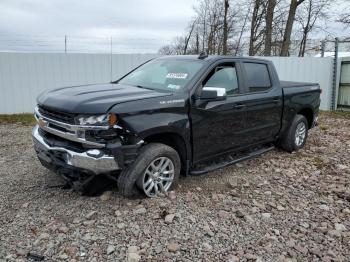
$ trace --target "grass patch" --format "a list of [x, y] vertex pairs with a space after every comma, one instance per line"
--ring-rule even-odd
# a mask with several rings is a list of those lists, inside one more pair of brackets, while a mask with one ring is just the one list
[[322, 157], [317, 156], [315, 157], [314, 157], [313, 161], [312, 161], [315, 166], [319, 169], [326, 167], [329, 163], [326, 159]]
[[324, 110], [320, 111], [320, 113], [322, 116], [335, 117], [341, 118], [350, 119], [350, 111], [342, 111], [338, 110], [334, 111], [322, 111]]
[[35, 123], [35, 119], [33, 114], [19, 114], [5, 115], [1, 115], [0, 113], [0, 124], [4, 124], [17, 123], [25, 125], [34, 125]]
[[321, 124], [320, 123], [319, 128], [324, 131], [328, 130], [329, 127], [327, 125]]

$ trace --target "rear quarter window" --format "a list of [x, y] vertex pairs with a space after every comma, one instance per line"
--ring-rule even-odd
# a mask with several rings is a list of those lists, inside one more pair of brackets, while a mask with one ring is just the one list
[[244, 65], [245, 70], [247, 78], [247, 83], [249, 90], [249, 92], [262, 92], [267, 90], [271, 88], [271, 83], [267, 65], [266, 64], [258, 63], [245, 62]]

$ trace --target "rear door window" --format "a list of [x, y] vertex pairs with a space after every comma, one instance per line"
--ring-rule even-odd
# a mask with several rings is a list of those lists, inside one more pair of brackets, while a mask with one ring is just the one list
[[271, 88], [271, 84], [270, 77], [267, 66], [266, 64], [258, 63], [244, 62], [244, 67], [246, 74], [247, 79], [247, 83], [249, 90], [248, 92], [262, 92], [267, 90]]

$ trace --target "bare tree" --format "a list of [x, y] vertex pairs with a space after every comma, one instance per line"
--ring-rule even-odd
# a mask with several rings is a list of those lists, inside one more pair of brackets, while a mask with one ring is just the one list
[[266, 19], [265, 17], [266, 23], [266, 27], [265, 46], [264, 55], [266, 56], [270, 56], [272, 47], [271, 45], [272, 43], [272, 37], [273, 25], [274, 11], [277, 3], [276, 0], [268, 0], [267, 8], [266, 13]]
[[197, 31], [196, 37], [195, 50], [196, 50], [195, 53], [198, 54], [199, 54], [199, 35]]
[[345, 27], [349, 27], [350, 25], [350, 13], [344, 13], [343, 15], [342, 13], [337, 21], [345, 25]]
[[[210, 54], [227, 54], [232, 52], [232, 35], [237, 31], [235, 25], [238, 14], [236, 5], [231, 5], [230, 3], [237, 0], [201, 0], [195, 8], [197, 23], [196, 30], [199, 34], [199, 40], [202, 44], [202, 50]], [[196, 40], [191, 43], [196, 46]], [[234, 6], [234, 8], [230, 7]]]
[[172, 45], [168, 44], [169, 45], [165, 45], [161, 47], [158, 51], [159, 54], [164, 55], [174, 55], [174, 50]]
[[227, 53], [227, 49], [228, 31], [228, 23], [227, 18], [229, 6], [229, 2], [228, 0], [224, 0], [224, 14], [223, 31], [223, 55], [226, 55]]
[[296, 20], [300, 23], [301, 27], [302, 34], [302, 38], [300, 43], [299, 52], [298, 56], [299, 56], [303, 57], [305, 54], [308, 37], [309, 34], [311, 33], [315, 26], [315, 24], [318, 20], [326, 17], [326, 13], [323, 11], [329, 6], [330, 0], [306, 0], [306, 3], [299, 10], [298, 8], [298, 12]]
[[158, 53], [164, 55], [183, 55], [184, 53], [186, 41], [186, 38], [184, 37], [175, 37], [172, 44], [166, 45], [162, 47], [158, 50]]
[[290, 43], [294, 20], [295, 20], [296, 11], [299, 5], [301, 4], [306, 0], [291, 0], [287, 22], [284, 33], [284, 35], [282, 43], [281, 51], [280, 55], [283, 56], [288, 56]]
[[235, 49], [235, 53], [233, 54], [237, 55], [239, 52], [241, 48], [241, 44], [243, 35], [246, 29], [247, 22], [250, 15], [251, 6], [252, 6], [254, 0], [250, 0], [249, 4], [247, 6], [246, 14], [244, 16], [243, 23], [240, 30], [238, 39], [236, 45]]
[[[341, 23], [345, 25], [345, 28], [348, 28], [350, 25], [350, 9], [349, 11], [350, 0], [343, 0], [341, 3], [348, 7], [339, 15], [337, 20], [336, 21]], [[340, 0], [336, 1], [338, 2]]]
[[249, 50], [249, 55], [252, 56], [256, 55], [259, 51], [263, 45], [264, 41], [265, 34], [263, 25], [266, 11], [266, 1], [260, 0], [255, 0], [252, 16], [251, 25], [250, 37]]
[[[222, 3], [223, 0], [201, 0], [194, 10], [196, 14], [193, 21], [189, 25], [188, 33], [183, 37], [175, 39], [173, 43], [169, 46], [174, 50], [170, 52], [178, 54], [180, 49], [182, 54], [189, 54], [198, 53], [200, 44], [201, 42], [201, 51], [205, 51], [210, 54], [222, 53], [225, 40], [223, 35], [224, 23], [224, 6]], [[231, 15], [227, 7], [226, 22], [226, 28], [227, 32], [226, 39], [226, 49], [229, 35]], [[167, 48], [162, 48], [160, 51], [164, 52], [165, 50], [169, 52], [169, 47]]]
[[254, 55], [254, 36], [256, 31], [258, 14], [259, 9], [261, 5], [261, 1], [259, 0], [255, 0], [252, 16], [251, 23], [250, 37], [249, 50], [249, 55], [252, 56]]
[[185, 41], [183, 54], [186, 55], [187, 53], [188, 45], [192, 35], [194, 29], [196, 24], [196, 20], [194, 20], [190, 28], [190, 30], [187, 37], [185, 37]]
[[[187, 32], [184, 36], [175, 38], [171, 44], [163, 47], [159, 51], [160, 53], [171, 54], [197, 54], [202, 51], [204, 51], [209, 54], [244, 54], [248, 52], [250, 56], [259, 55], [279, 55], [286, 56], [290, 54], [298, 54], [301, 56], [305, 55], [311, 34], [314, 30], [321, 29], [318, 25], [318, 21], [323, 19], [327, 9], [325, 3], [334, 3], [345, 0], [252, 0], [245, 1], [233, 0], [198, 0], [197, 4], [194, 8], [195, 16], [188, 26]], [[350, 15], [341, 17], [344, 22], [348, 21]], [[298, 21], [297, 25], [293, 22]]]
[[197, 33], [199, 31], [202, 44], [202, 51], [206, 51], [209, 54], [213, 53], [214, 49], [213, 47], [216, 43], [215, 39], [215, 34], [218, 30], [220, 18], [224, 15], [219, 10], [222, 9], [221, 1], [217, 0], [212, 1], [208, 0], [200, 1], [198, 6], [195, 7], [196, 17], [198, 21], [197, 26]]

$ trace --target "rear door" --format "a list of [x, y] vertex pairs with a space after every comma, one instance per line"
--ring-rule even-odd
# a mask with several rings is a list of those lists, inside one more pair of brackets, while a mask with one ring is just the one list
[[275, 137], [279, 133], [281, 124], [281, 119], [283, 107], [283, 95], [276, 72], [272, 66], [262, 61], [247, 61], [249, 60], [241, 62], [242, 71], [244, 76], [244, 94], [241, 101], [244, 106], [245, 116], [245, 137], [244, 139], [246, 144], [254, 144], [262, 142], [273, 141]]
[[[194, 161], [203, 160], [237, 147], [241, 146], [243, 142], [242, 139], [244, 136], [244, 112], [241, 105], [241, 95], [243, 88], [241, 76], [242, 76], [239, 64], [229, 60], [225, 60], [225, 62], [220, 62], [215, 65], [209, 70], [202, 80], [193, 99], [191, 111], [193, 146]], [[227, 96], [226, 99], [219, 101], [209, 101], [198, 98], [203, 87], [221, 87], [226, 89]]]

